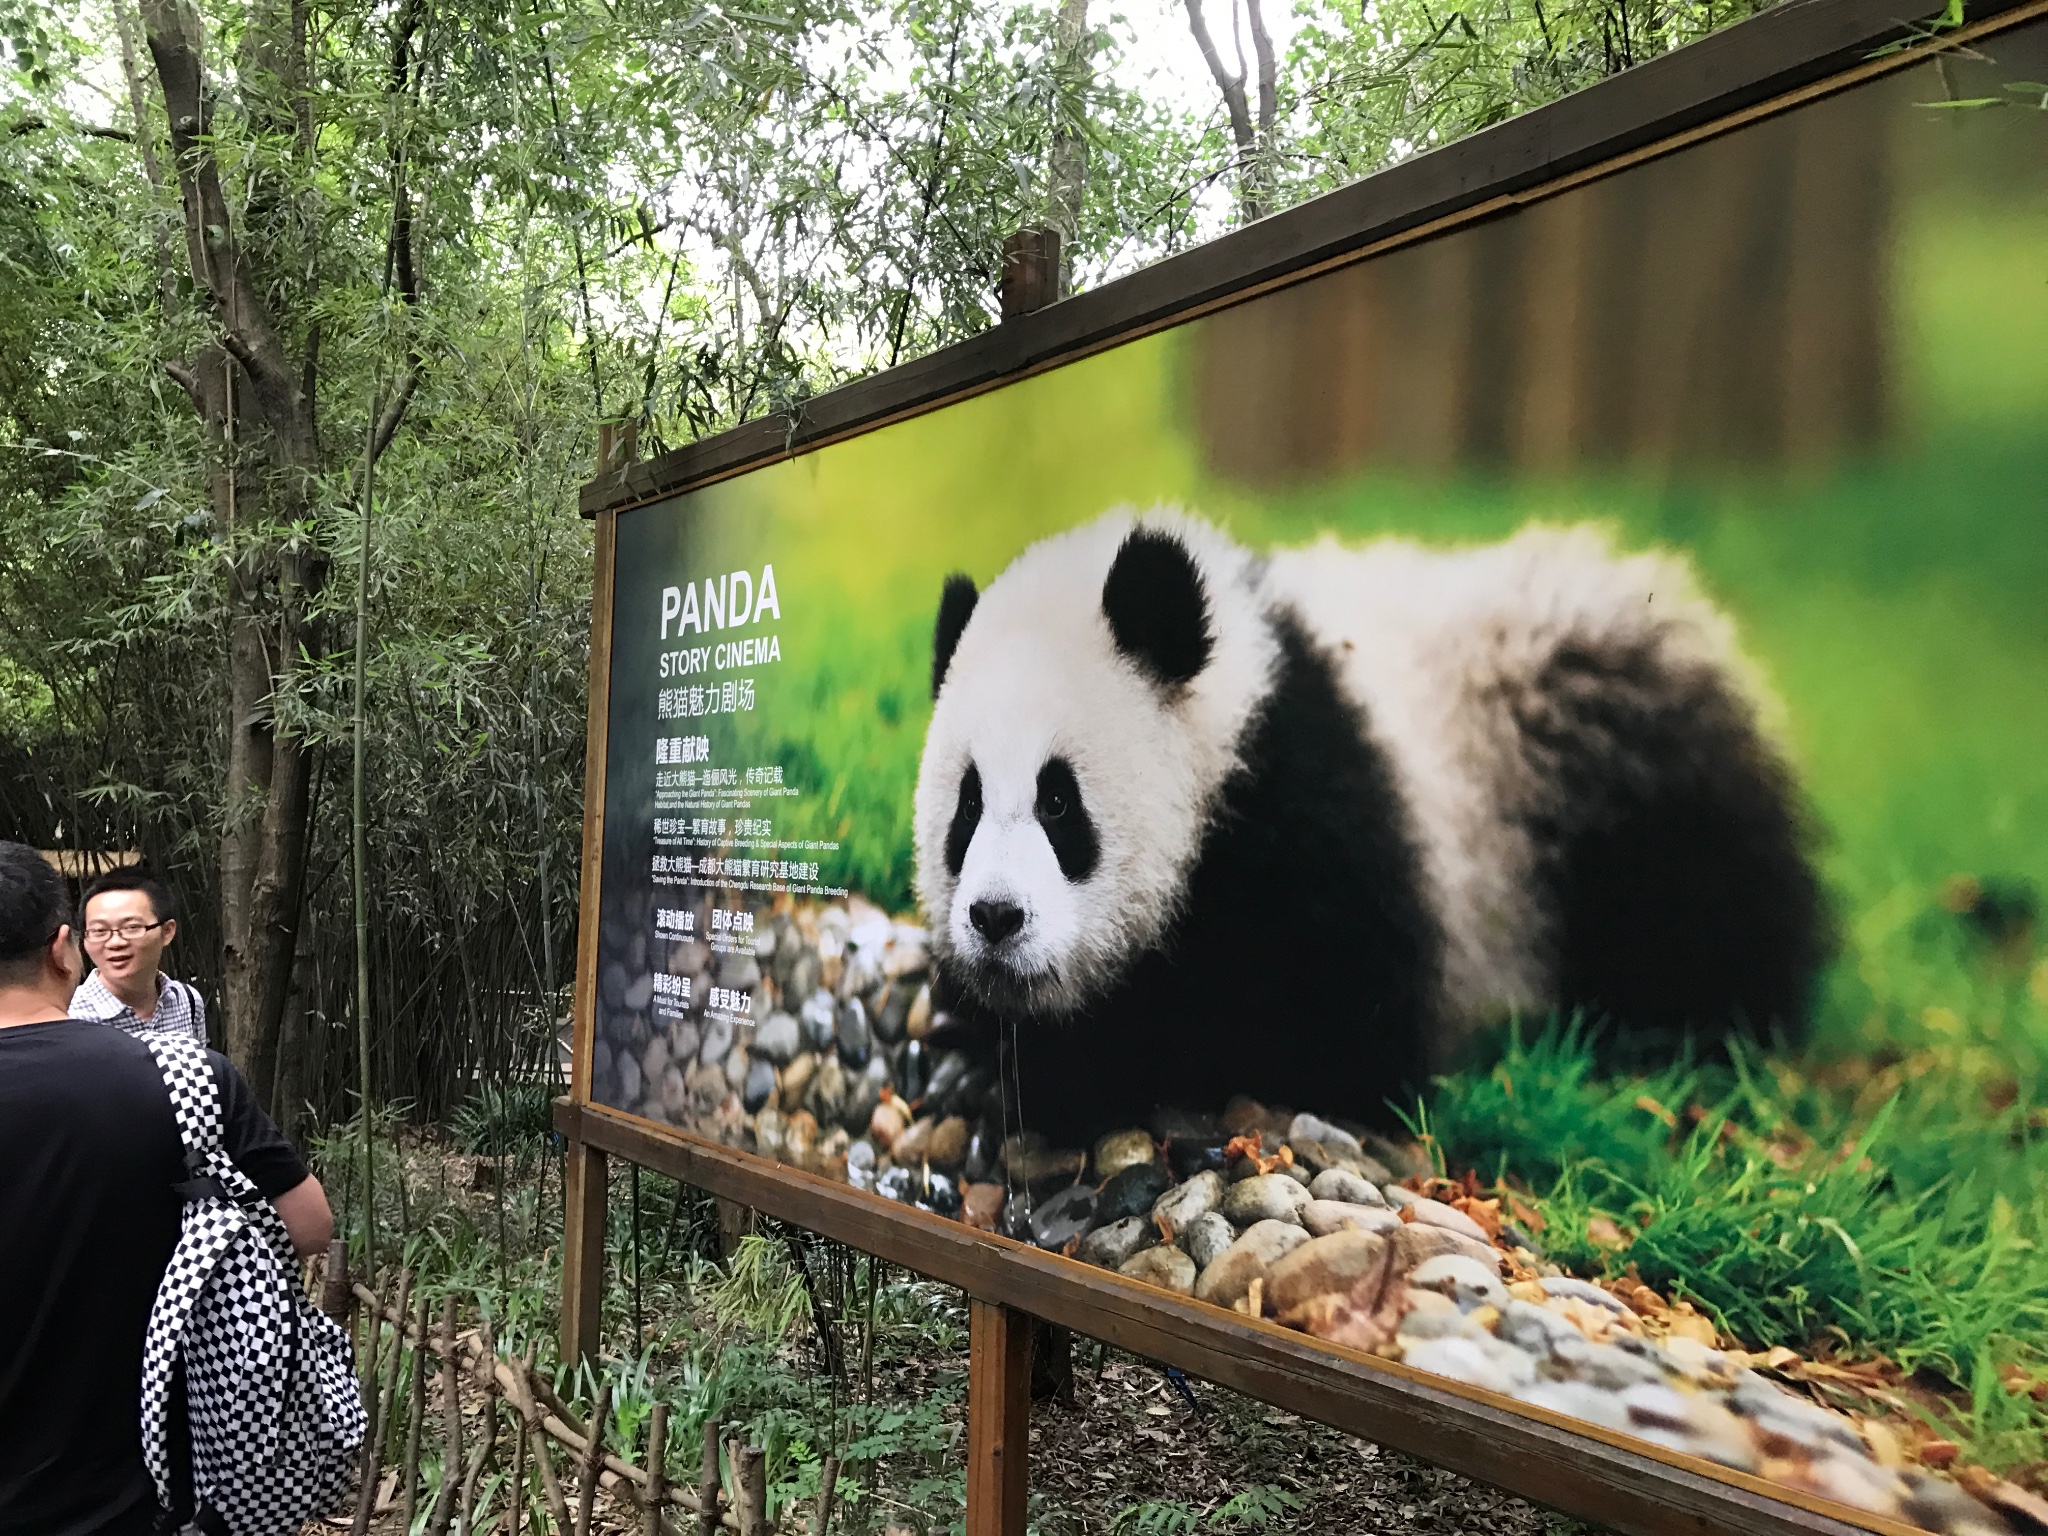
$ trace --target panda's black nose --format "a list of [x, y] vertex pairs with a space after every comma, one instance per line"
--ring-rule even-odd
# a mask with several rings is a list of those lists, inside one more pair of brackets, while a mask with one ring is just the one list
[[971, 903], [969, 910], [970, 921], [978, 933], [991, 944], [1000, 943], [1015, 934], [1023, 925], [1025, 914], [1020, 906], [1007, 902], [982, 900]]

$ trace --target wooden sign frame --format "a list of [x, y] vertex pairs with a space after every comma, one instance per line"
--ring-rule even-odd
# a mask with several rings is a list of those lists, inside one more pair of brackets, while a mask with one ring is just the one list
[[611, 463], [581, 491], [581, 509], [596, 522], [581, 905], [571, 1094], [556, 1103], [556, 1126], [568, 1143], [562, 1349], [569, 1360], [596, 1353], [605, 1246], [607, 1159], [620, 1157], [963, 1289], [970, 1299], [968, 1530], [971, 1536], [1023, 1536], [1028, 1440], [1026, 1319], [1041, 1318], [1631, 1536], [1724, 1532], [1748, 1536], [1911, 1536], [1917, 1528], [1820, 1500], [1604, 1429], [1161, 1290], [590, 1102], [616, 528], [620, 514], [1015, 381], [1332, 269], [1562, 192], [2048, 14], [2048, 0], [1996, 0], [1972, 7], [1967, 26], [1905, 21], [1891, 0], [1790, 0], [1776, 9], [1565, 99], [1064, 302], [1010, 319], [985, 334], [808, 402], [795, 417], [769, 416], [647, 462]]

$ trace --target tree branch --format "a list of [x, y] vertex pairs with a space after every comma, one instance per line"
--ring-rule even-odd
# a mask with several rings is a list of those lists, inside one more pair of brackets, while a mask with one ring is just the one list
[[1277, 111], [1277, 62], [1271, 38], [1263, 19], [1261, 0], [1245, 0], [1258, 70], [1259, 97], [1257, 132], [1261, 152], [1270, 150]]
[[[1184, 0], [1192, 33], [1224, 100], [1238, 152], [1239, 201], [1248, 221], [1262, 216], [1266, 210], [1259, 164], [1260, 136], [1254, 129], [1245, 91], [1246, 76], [1242, 66], [1234, 75], [1225, 68], [1202, 13], [1201, 0]], [[1255, 0], [1250, 0], [1255, 47], [1259, 54], [1262, 122], [1271, 114], [1271, 95], [1267, 80], [1272, 69], [1271, 45]]]
[[380, 458], [395, 436], [408, 412], [419, 382], [419, 369], [411, 366], [406, 372], [393, 396], [380, 415], [372, 436], [370, 456], [373, 463]]
[[1224, 65], [1203, 14], [1201, 0], [1185, 0], [1191, 31], [1224, 101], [1229, 115], [1235, 142], [1241, 152], [1248, 151], [1254, 143], [1252, 124], [1245, 97], [1243, 72], [1232, 75]]
[[187, 394], [196, 409], [203, 414], [206, 409], [200, 382], [194, 369], [178, 359], [166, 359], [163, 363], [164, 370]]
[[65, 128], [86, 136], [121, 142], [134, 142], [133, 136], [129, 131], [115, 127], [71, 122], [55, 123], [39, 116], [28, 115], [8, 125], [9, 136], [24, 136], [31, 133], [53, 128]]

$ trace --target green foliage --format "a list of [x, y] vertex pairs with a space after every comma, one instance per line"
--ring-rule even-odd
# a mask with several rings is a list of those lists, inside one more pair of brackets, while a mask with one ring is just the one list
[[553, 1105], [556, 1088], [547, 1082], [486, 1083], [458, 1108], [450, 1127], [457, 1143], [467, 1153], [489, 1156], [514, 1154], [523, 1161], [554, 1142]]
[[[2012, 1081], [1975, 1049], [1923, 1047], [1874, 1069], [1850, 1059], [1768, 1060], [1743, 1052], [1726, 1071], [1681, 1068], [1640, 1079], [1602, 1077], [1585, 1030], [1563, 1023], [1532, 1035], [1511, 1032], [1491, 1070], [1442, 1079], [1428, 1105], [1426, 1123], [1450, 1171], [1509, 1172], [1532, 1194], [1547, 1223], [1542, 1239], [1551, 1258], [1586, 1276], [1616, 1276], [1631, 1268], [1653, 1287], [1692, 1299], [1745, 1344], [1877, 1354], [1958, 1385], [1969, 1408], [1952, 1429], [1988, 1464], [2004, 1467], [2036, 1457], [2048, 1414], [2004, 1380], [2009, 1371], [2029, 1379], [2048, 1363], [2048, 1137], [2041, 1132], [2041, 1080]], [[2034, 1005], [2032, 1038], [2043, 1039], [2046, 1010]], [[1602, 1234], [1611, 1221], [1624, 1242]]]
[[1110, 1527], [1115, 1536], [1193, 1536], [1199, 1532], [1226, 1532], [1264, 1529], [1278, 1517], [1305, 1507], [1301, 1496], [1275, 1484], [1258, 1484], [1243, 1489], [1207, 1510], [1198, 1510], [1179, 1500], [1153, 1500], [1132, 1504], [1119, 1512]]
[[1321, 192], [1515, 116], [1763, 10], [1775, 0], [1652, 0], [1646, 4], [1613, 0], [1485, 0], [1448, 9], [1413, 0], [1359, 7], [1309, 0], [1293, 44], [1288, 77], [1297, 130], [1279, 148], [1282, 184], [1296, 197]]
[[783, 1245], [759, 1234], [744, 1235], [727, 1264], [725, 1275], [711, 1287], [706, 1298], [711, 1314], [721, 1329], [743, 1332], [777, 1345], [797, 1337], [808, 1317], [808, 1293], [804, 1282], [789, 1261]]

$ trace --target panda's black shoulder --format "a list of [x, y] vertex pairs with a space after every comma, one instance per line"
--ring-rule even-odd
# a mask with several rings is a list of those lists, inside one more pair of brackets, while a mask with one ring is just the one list
[[[1230, 1090], [1384, 1119], [1384, 1101], [1423, 1086], [1441, 994], [1443, 936], [1428, 894], [1420, 849], [1391, 759], [1341, 685], [1335, 661], [1290, 609], [1270, 615], [1279, 655], [1213, 811], [1169, 947], [1175, 962], [1225, 988], [1200, 1007], [1227, 1016], [1239, 1032], [1256, 1019], [1257, 1051], [1228, 1053], [1240, 1071], [1250, 1059], [1256, 1079]], [[1228, 978], [1215, 975], [1215, 957], [1227, 957]]]

